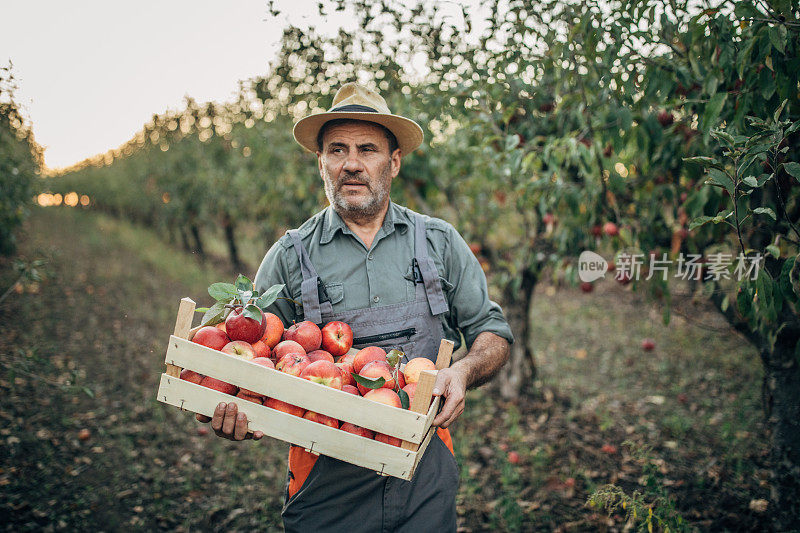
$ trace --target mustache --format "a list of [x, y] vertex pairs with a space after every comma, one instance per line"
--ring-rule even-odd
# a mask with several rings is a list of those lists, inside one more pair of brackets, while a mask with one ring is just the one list
[[348, 174], [341, 178], [338, 183], [336, 188], [340, 188], [346, 183], [355, 183], [369, 187], [370, 187], [369, 181], [363, 178], [364, 177], [360, 174]]

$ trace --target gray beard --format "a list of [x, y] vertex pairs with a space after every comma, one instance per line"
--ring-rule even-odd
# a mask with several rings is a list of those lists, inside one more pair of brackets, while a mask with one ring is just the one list
[[373, 218], [381, 211], [390, 192], [390, 188], [384, 186], [389, 172], [389, 167], [388, 165], [382, 170], [377, 189], [374, 189], [372, 185], [367, 184], [370, 193], [370, 199], [359, 205], [353, 205], [341, 194], [341, 190], [335, 186], [330, 178], [326, 173], [323, 180], [326, 196], [334, 210], [343, 218], [359, 221], [369, 220]]

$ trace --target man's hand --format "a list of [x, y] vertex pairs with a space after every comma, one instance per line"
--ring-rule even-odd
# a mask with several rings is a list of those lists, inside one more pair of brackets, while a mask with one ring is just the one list
[[248, 432], [248, 421], [245, 413], [238, 413], [238, 408], [236, 404], [232, 402], [227, 404], [221, 402], [216, 408], [212, 419], [199, 413], [195, 416], [197, 420], [204, 423], [211, 422], [211, 426], [217, 436], [230, 440], [237, 441], [248, 439], [259, 440], [264, 436], [262, 431]]
[[463, 413], [465, 406], [465, 397], [467, 386], [466, 378], [461, 372], [453, 367], [441, 370], [437, 374], [433, 390], [433, 396], [444, 396], [445, 401], [440, 413], [434, 418], [433, 425], [446, 428], [453, 422]]

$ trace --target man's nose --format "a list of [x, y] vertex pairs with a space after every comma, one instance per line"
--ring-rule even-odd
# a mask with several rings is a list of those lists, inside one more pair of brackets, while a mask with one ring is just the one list
[[351, 151], [345, 160], [343, 167], [343, 170], [347, 172], [357, 172], [363, 170], [363, 166], [358, 156], [357, 152]]

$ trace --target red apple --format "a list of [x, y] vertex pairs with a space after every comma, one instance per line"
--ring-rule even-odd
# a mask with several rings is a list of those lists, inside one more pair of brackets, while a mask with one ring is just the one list
[[510, 451], [508, 454], [508, 461], [513, 464], [518, 464], [520, 461], [520, 457], [518, 452], [514, 451]]
[[329, 361], [323, 360], [317, 360], [307, 365], [302, 371], [299, 376], [300, 378], [341, 390], [342, 384], [342, 379], [341, 372], [335, 364]]
[[204, 376], [192, 370], [187, 369], [183, 369], [180, 374], [180, 379], [182, 379], [196, 384], [200, 384]]
[[238, 392], [238, 387], [234, 385], [210, 376], [205, 376], [199, 384], [202, 386], [225, 393], [225, 394], [234, 395]]
[[216, 350], [221, 350], [230, 340], [225, 332], [218, 328], [211, 326], [204, 326], [197, 331], [191, 341]]
[[265, 331], [261, 339], [263, 341], [272, 349], [281, 341], [284, 331], [284, 327], [281, 319], [272, 313], [264, 313], [266, 324]]
[[596, 237], [600, 237], [602, 235], [603, 229], [600, 225], [593, 225], [590, 231], [592, 235]]
[[360, 396], [360, 394], [357, 388], [353, 385], [343, 385], [341, 390], [355, 395]]
[[235, 397], [261, 405], [263, 404], [263, 396], [255, 396], [245, 393], [245, 389], [240, 389], [240, 390]]
[[228, 354], [237, 356], [246, 360], [253, 360], [256, 356], [252, 345], [245, 341], [236, 340], [238, 341], [231, 341], [223, 347], [221, 351]]
[[407, 383], [404, 375], [402, 371], [398, 371], [397, 374], [397, 388], [401, 389], [406, 386]]
[[325, 325], [321, 330], [322, 336], [322, 348], [330, 353], [334, 356], [343, 356], [352, 347], [353, 341], [353, 335], [352, 330], [348, 324], [340, 321], [333, 321]]
[[410, 360], [405, 366], [403, 371], [406, 383], [418, 383], [420, 372], [426, 370], [435, 371], [436, 369], [434, 362], [424, 357], [417, 357]]
[[417, 386], [417, 383], [410, 383], [403, 387], [402, 386], [402, 390], [406, 392], [406, 393], [409, 397], [409, 407], [413, 401], [413, 400]]
[[[364, 366], [359, 375], [370, 379], [384, 378], [385, 382], [382, 387], [389, 389], [394, 389], [396, 384], [392, 372], [392, 367], [385, 361], [371, 361]], [[358, 388], [362, 395], [365, 395], [370, 389], [358, 383]]]
[[374, 439], [375, 440], [387, 444], [394, 446], [400, 447], [402, 443], [399, 438], [380, 433], [376, 433]]
[[342, 381], [343, 385], [351, 385], [355, 387], [356, 383], [352, 375], [353, 369], [352, 364], [345, 362], [338, 362], [340, 363], [335, 363], [341, 372], [342, 376]]
[[365, 365], [371, 361], [386, 361], [386, 353], [382, 348], [371, 346], [361, 350], [354, 356], [352, 364], [355, 372], [359, 374]]
[[589, 293], [593, 291], [594, 285], [590, 282], [581, 282], [580, 287], [581, 291], [585, 293]]
[[398, 394], [392, 390], [387, 388], [379, 388], [381, 389], [368, 390], [364, 396], [366, 398], [376, 402], [381, 403], [402, 409], [402, 405]]
[[328, 361], [332, 363], [334, 362], [334, 357], [328, 352], [324, 350], [320, 349], [319, 350], [315, 350], [307, 354], [309, 358], [312, 362], [319, 360], [324, 360]]
[[225, 322], [226, 329], [228, 336], [231, 340], [241, 340], [252, 344], [261, 339], [264, 333], [267, 323], [262, 311], [261, 322], [243, 315], [243, 308], [237, 308], [232, 310]]
[[301, 353], [289, 353], [282, 357], [275, 366], [276, 370], [278, 370], [291, 375], [299, 376], [305, 368], [312, 363], [306, 355]]
[[225, 322], [221, 322], [217, 324], [216, 324], [215, 328], [216, 327], [227, 334], [226, 328], [225, 326]]
[[653, 339], [647, 338], [642, 340], [641, 345], [641, 346], [644, 351], [650, 351], [654, 350], [655, 346], [655, 342]]
[[[253, 359], [250, 362], [258, 364], [267, 368], [275, 369], [275, 365], [271, 359], [263, 357], [257, 357]], [[263, 401], [265, 397], [263, 394], [252, 391], [243, 388], [239, 391], [248, 395], [261, 397]]]
[[319, 349], [322, 342], [322, 334], [318, 326], [312, 322], [308, 321], [304, 321], [293, 325], [286, 329], [283, 336], [283, 340], [292, 340], [298, 343], [302, 346], [306, 353]]
[[311, 411], [307, 411], [303, 416], [303, 418], [337, 429], [339, 428], [339, 421], [336, 419], [329, 416]]
[[336, 362], [339, 363], [348, 363], [352, 365], [354, 359], [357, 354], [358, 354], [359, 350], [355, 350], [351, 349], [344, 355], [339, 358]]
[[373, 439], [375, 434], [374, 432], [368, 429], [353, 424], [346, 421], [340, 428], [341, 430], [357, 435], [370, 439]]
[[272, 352], [272, 356], [275, 360], [279, 360], [285, 355], [289, 353], [301, 353], [305, 354], [306, 352], [300, 344], [294, 341], [282, 341], [273, 348]]
[[617, 226], [615, 223], [611, 222], [606, 222], [603, 226], [603, 230], [605, 234], [610, 236], [614, 236], [618, 235], [619, 231]]
[[298, 406], [293, 405], [273, 398], [267, 398], [264, 403], [264, 406], [292, 415], [296, 416], [301, 417], [305, 414], [306, 410]]
[[256, 358], [269, 358], [271, 353], [270, 347], [261, 339], [252, 345]]

